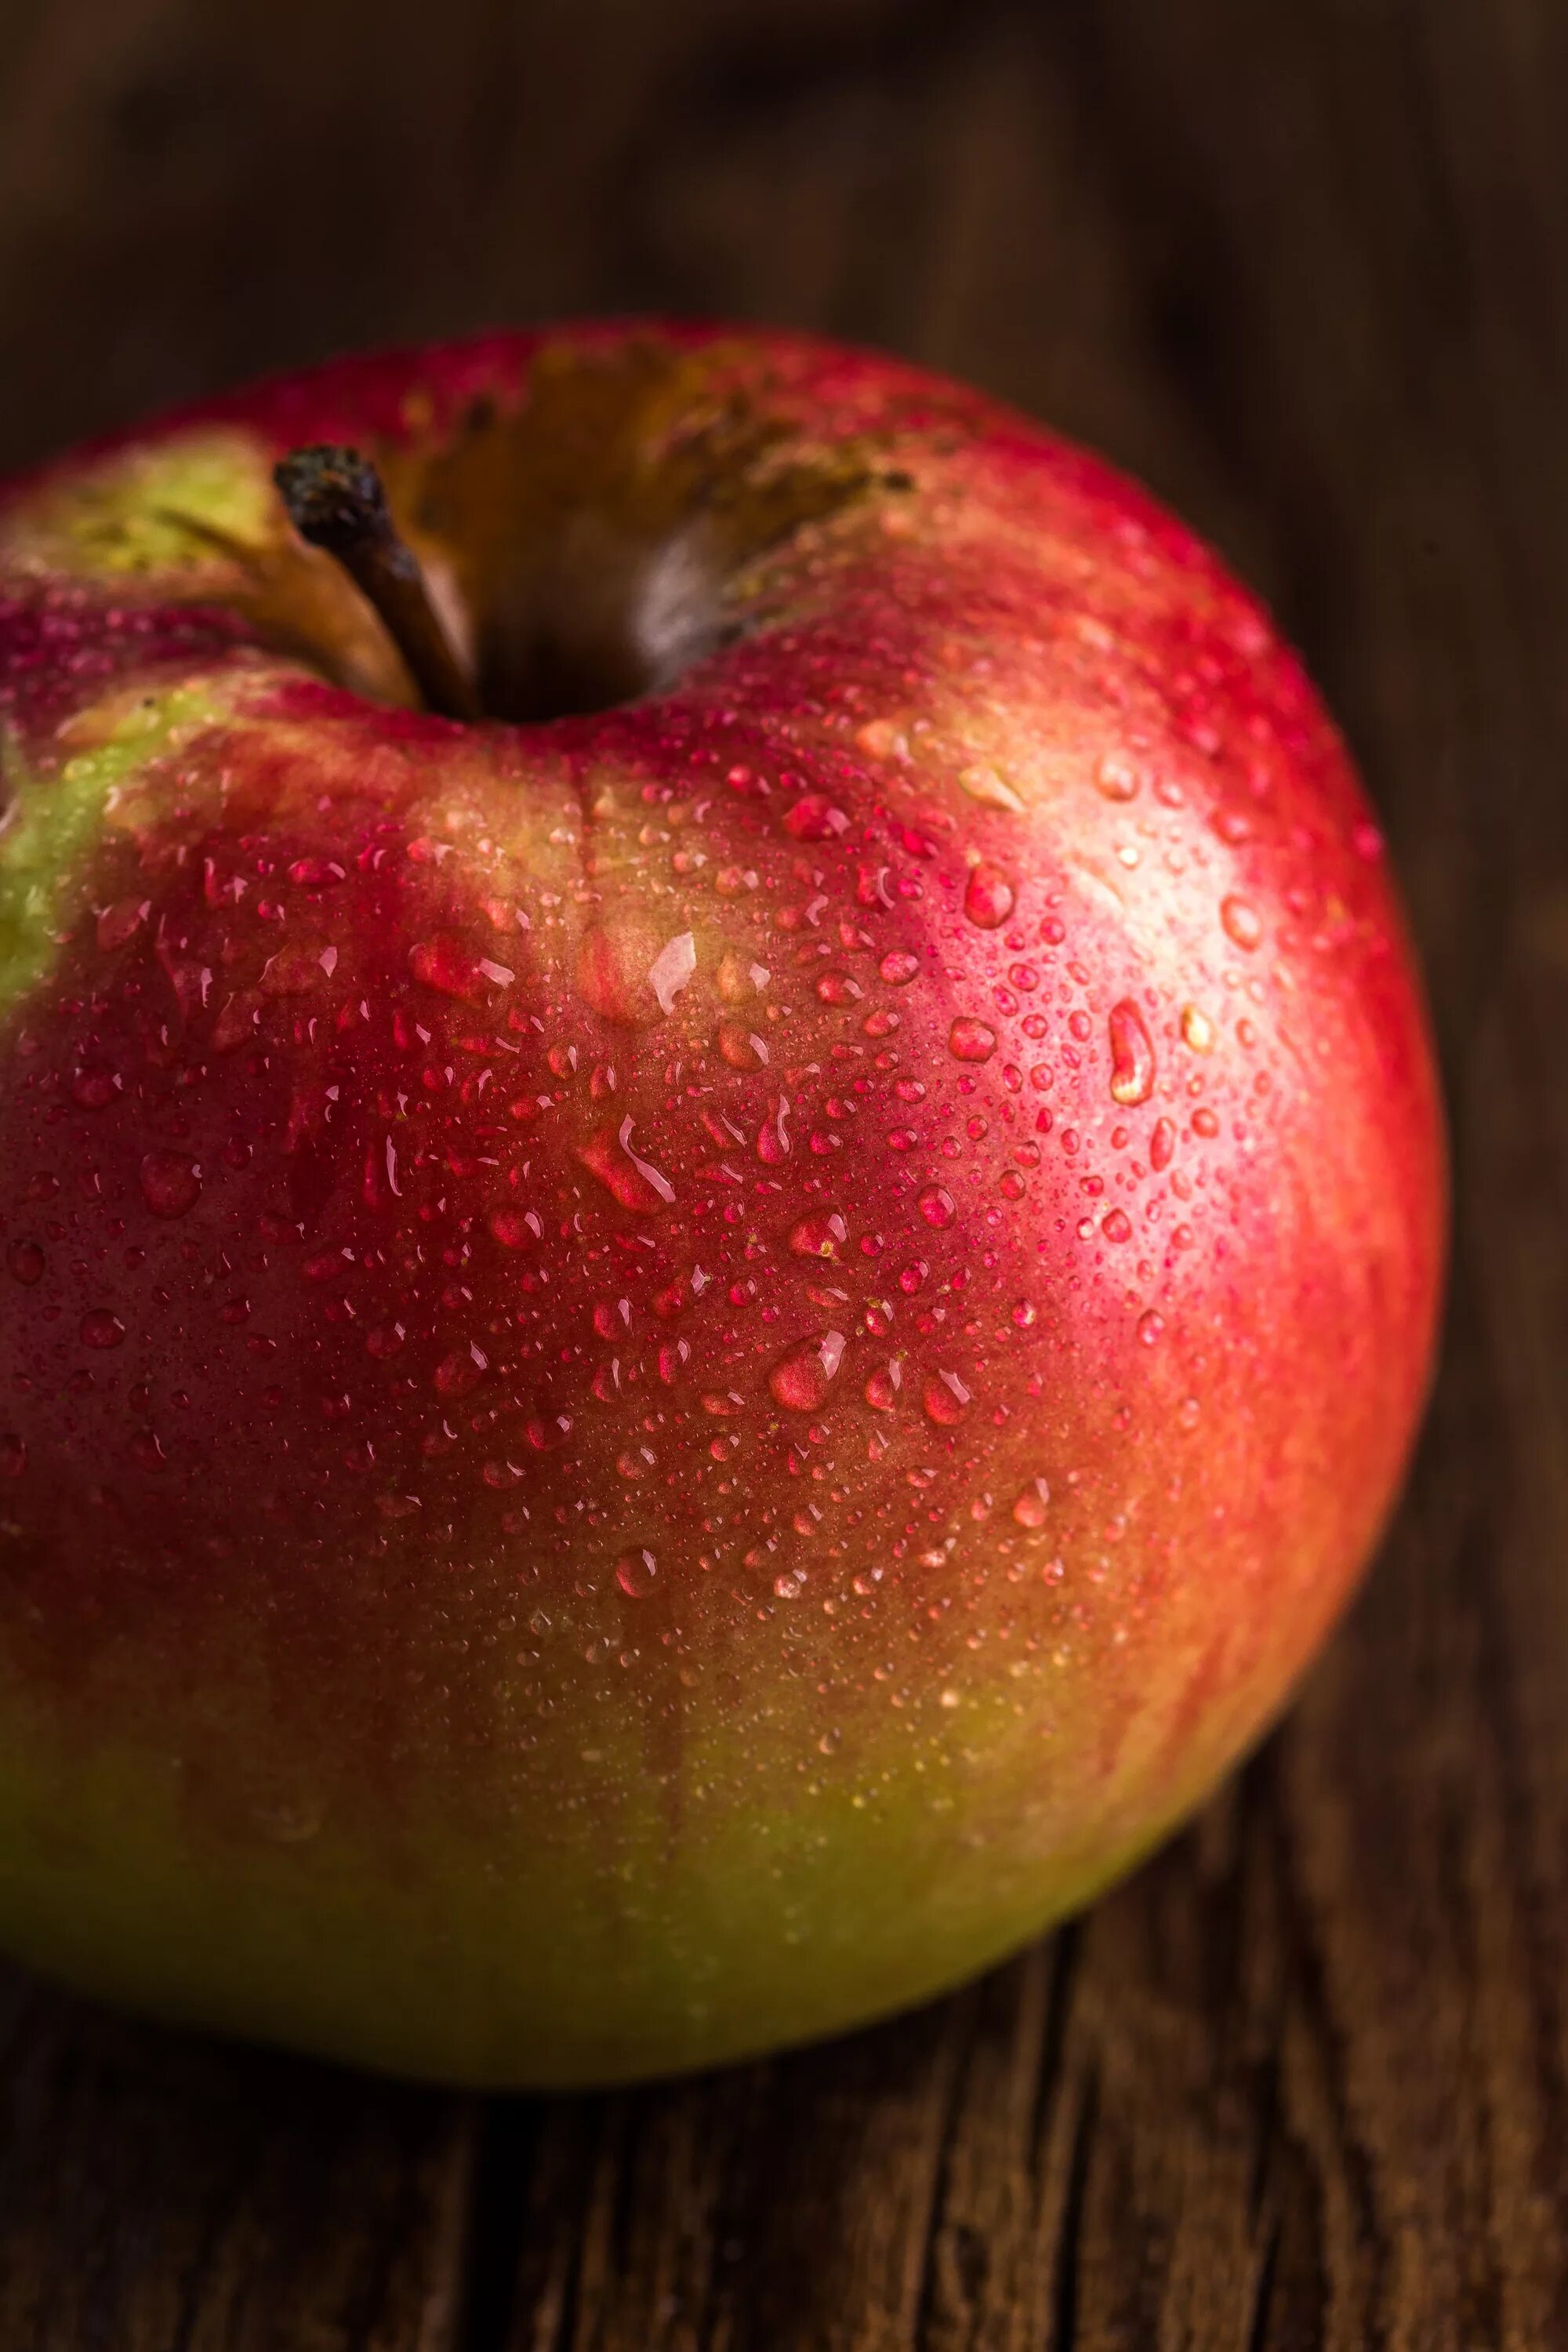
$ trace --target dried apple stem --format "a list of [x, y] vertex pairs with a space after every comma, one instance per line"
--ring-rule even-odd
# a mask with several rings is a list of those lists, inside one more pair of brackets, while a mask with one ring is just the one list
[[475, 687], [436, 609], [416, 556], [398, 535], [388, 509], [384, 486], [374, 465], [353, 448], [332, 445], [311, 445], [292, 451], [277, 465], [273, 475], [292, 524], [302, 539], [331, 555], [372, 604], [401, 655], [428, 709], [450, 719], [471, 720], [482, 716]]

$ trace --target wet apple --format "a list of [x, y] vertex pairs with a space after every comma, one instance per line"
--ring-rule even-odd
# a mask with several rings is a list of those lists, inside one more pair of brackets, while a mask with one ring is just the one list
[[1275, 1713], [1373, 1545], [1405, 1464], [1428, 1373], [1444, 1230], [1441, 1126], [1423, 1009], [1378, 836], [1334, 729], [1259, 606], [1180, 525], [1103, 465], [974, 394], [888, 361], [754, 332], [615, 326], [491, 339], [279, 381], [56, 463], [0, 495], [0, 1939], [80, 1987], [162, 2013], [411, 2073], [487, 2084], [613, 2080], [708, 2063], [839, 2028], [949, 1984], [1083, 1900], [1179, 1820]]

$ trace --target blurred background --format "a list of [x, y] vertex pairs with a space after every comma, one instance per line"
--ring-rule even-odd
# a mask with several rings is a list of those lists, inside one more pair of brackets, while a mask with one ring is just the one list
[[1518, 2347], [1568, 2345], [1568, 14], [1556, 0], [0, 0], [0, 473], [153, 406], [344, 348], [607, 309], [767, 318], [878, 343], [974, 380], [1100, 447], [1185, 511], [1276, 604], [1345, 723], [1387, 825], [1430, 977], [1450, 1091], [1460, 1209], [1447, 1356], [1417, 1479], [1367, 1591], [1283, 1730], [1197, 1827], [1089, 1916], [973, 1992], [848, 2044], [673, 2091], [479, 2109], [126, 2028], [19, 1984], [0, 2011], [0, 2344], [189, 2352], [302, 2344], [389, 2352], [853, 2352]]

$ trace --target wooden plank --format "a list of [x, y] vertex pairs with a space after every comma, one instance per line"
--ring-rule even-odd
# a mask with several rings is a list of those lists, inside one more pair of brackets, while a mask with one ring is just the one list
[[120, 2352], [269, 2352], [287, 2344], [326, 2352], [446, 2352], [455, 2340], [478, 2117], [473, 2103], [362, 2082], [301, 2063], [135, 2026], [46, 1993], [18, 2002], [8, 2038], [0, 2116], [0, 2342], [14, 2352], [108, 2346]]
[[573, 6], [168, 0], [14, 0], [0, 55], [0, 464], [161, 397], [342, 342], [438, 331], [487, 317], [631, 304], [783, 316], [893, 344], [979, 379], [1103, 446], [1187, 509], [1275, 598], [1346, 719], [1383, 808], [1427, 960], [1450, 1085], [1461, 1207], [1447, 1359], [1416, 1481], [1372, 1584], [1279, 1736], [1197, 1826], [1084, 1921], [951, 2002], [849, 2042], [689, 2085], [488, 2111], [110, 2023], [49, 1996], [12, 2017], [0, 2126], [0, 2342], [38, 2347], [465, 2346], [467, 2352], [1089, 2352], [1568, 2345], [1568, 453], [1562, 430], [1568, 305], [1568, 22], [1552, 0], [1065, 0], [1059, 6], [927, 0], [575, 0]]

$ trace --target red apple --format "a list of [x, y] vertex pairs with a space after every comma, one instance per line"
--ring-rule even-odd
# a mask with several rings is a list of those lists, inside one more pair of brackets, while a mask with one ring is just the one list
[[[1181, 526], [1106, 467], [973, 393], [890, 362], [749, 331], [612, 325], [342, 363], [155, 424], [12, 485], [0, 502], [0, 1939], [33, 1964], [145, 2009], [426, 2075], [504, 2084], [626, 2078], [793, 2042], [911, 2001], [1000, 1955], [1106, 1882], [1185, 1812], [1277, 1710], [1376, 1538], [1409, 1449], [1430, 1361], [1445, 1219], [1439, 1110], [1419, 992], [1375, 830], [1331, 723], [1258, 604]], [[272, 469], [316, 442], [373, 459], [402, 534], [356, 570], [296, 535]]]

